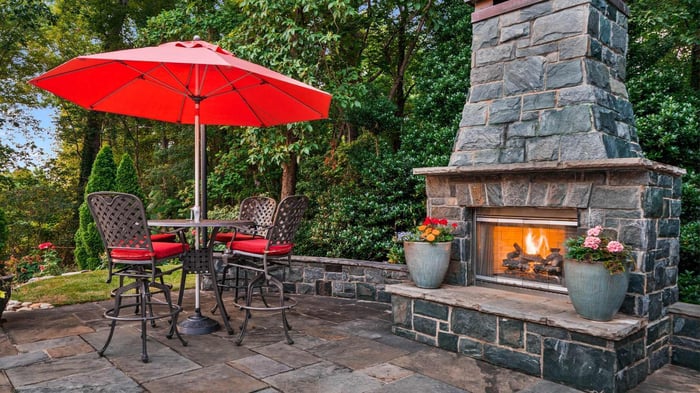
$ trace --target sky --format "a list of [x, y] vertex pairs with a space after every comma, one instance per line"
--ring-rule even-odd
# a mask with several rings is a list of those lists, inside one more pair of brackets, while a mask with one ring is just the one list
[[[52, 121], [52, 117], [55, 112], [55, 108], [49, 108], [45, 109], [31, 109], [32, 116], [39, 121], [41, 126], [45, 132], [36, 133], [32, 133], [34, 143], [42, 150], [42, 154], [36, 154], [32, 159], [42, 162], [56, 156], [54, 149], [54, 136], [55, 130]], [[2, 127], [0, 130], [0, 139], [3, 143], [12, 145], [12, 142], [21, 143], [27, 142], [27, 137], [13, 129]]]

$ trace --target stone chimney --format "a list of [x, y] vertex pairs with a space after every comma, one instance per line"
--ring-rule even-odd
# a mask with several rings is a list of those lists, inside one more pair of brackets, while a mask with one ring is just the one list
[[467, 166], [487, 164], [504, 164], [545, 161], [570, 161], [641, 157], [632, 110], [625, 85], [626, 71], [628, 8], [622, 0], [513, 0], [509, 1], [476, 0], [476, 11], [472, 14], [473, 30], [471, 84], [469, 99], [464, 108], [459, 131], [449, 166]]

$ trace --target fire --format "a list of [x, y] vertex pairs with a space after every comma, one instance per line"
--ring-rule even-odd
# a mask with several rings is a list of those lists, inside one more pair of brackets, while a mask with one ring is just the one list
[[545, 256], [549, 254], [550, 247], [547, 238], [541, 228], [539, 231], [539, 235], [535, 236], [532, 229], [528, 229], [528, 232], [525, 238], [525, 252], [530, 255], [536, 255]]

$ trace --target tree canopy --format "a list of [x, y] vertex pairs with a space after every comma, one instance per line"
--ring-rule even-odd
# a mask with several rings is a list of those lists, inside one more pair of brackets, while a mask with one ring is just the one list
[[[43, 227], [42, 240], [68, 247], [72, 244], [59, 234], [76, 232], [80, 218], [79, 209], [98, 150], [108, 144], [117, 158], [127, 153], [148, 209], [152, 216], [170, 217], [185, 216], [193, 201], [192, 127], [87, 111], [67, 102], [31, 89], [26, 80], [77, 55], [191, 39], [196, 35], [246, 59], [333, 93], [330, 119], [270, 128], [208, 127], [209, 216], [229, 215], [244, 197], [261, 193], [278, 198], [295, 192], [311, 196], [312, 205], [299, 240], [300, 252], [315, 255], [384, 260], [394, 232], [410, 227], [425, 214], [424, 179], [411, 175], [414, 167], [446, 165], [469, 87], [469, 76], [472, 6], [462, 1], [428, 0], [203, 0], [134, 0], [117, 2], [64, 0], [0, 0], [0, 55], [4, 88], [0, 103], [0, 125], [10, 123], [30, 135], [44, 132], [30, 114], [16, 105], [34, 109], [49, 104], [58, 111], [52, 132], [57, 140], [56, 158], [45, 163], [40, 172], [12, 166], [19, 154], [29, 147], [0, 142], [0, 188], [8, 192], [0, 196], [12, 233], [21, 227], [29, 240], [8, 239], [6, 253], [22, 253], [36, 238], [29, 228]], [[700, 116], [700, 15], [694, 0], [631, 1], [630, 44], [627, 85], [635, 111], [640, 141], [648, 158], [685, 168], [683, 224], [700, 221], [699, 131]], [[27, 212], [40, 189], [44, 194], [46, 217], [36, 218]]]

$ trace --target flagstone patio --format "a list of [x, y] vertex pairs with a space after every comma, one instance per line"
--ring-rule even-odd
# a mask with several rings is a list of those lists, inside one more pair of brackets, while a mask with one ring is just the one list
[[[229, 336], [223, 331], [201, 336], [186, 336], [189, 346], [183, 347], [178, 340], [165, 339], [167, 324], [162, 322], [155, 328], [148, 328], [150, 364], [140, 362], [140, 332], [138, 324], [119, 324], [111, 345], [101, 359], [95, 351], [102, 346], [108, 331], [108, 322], [101, 316], [108, 302], [82, 304], [43, 310], [4, 313], [0, 333], [0, 392], [79, 392], [90, 391], [113, 392], [369, 392], [491, 392], [574, 393], [574, 389], [396, 336], [391, 333], [391, 306], [387, 304], [330, 297], [297, 295], [299, 305], [289, 313], [294, 346], [285, 343], [279, 315], [254, 312], [250, 330], [241, 346], [234, 345], [235, 336]], [[675, 366], [665, 366], [632, 391], [638, 393], [700, 391], [700, 378], [695, 371]], [[202, 311], [207, 315], [214, 301], [212, 292], [203, 292]], [[194, 295], [186, 295], [185, 317], [192, 313]], [[242, 314], [230, 306], [234, 328], [240, 325]]]

